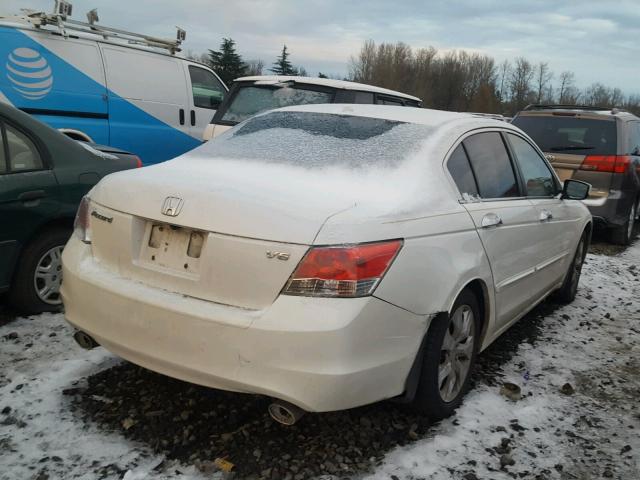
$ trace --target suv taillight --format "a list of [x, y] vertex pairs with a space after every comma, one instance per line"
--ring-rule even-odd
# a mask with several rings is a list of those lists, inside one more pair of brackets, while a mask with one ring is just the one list
[[325, 297], [360, 297], [372, 294], [398, 253], [403, 243], [401, 239], [382, 242], [344, 246], [326, 247], [314, 247], [309, 250], [297, 267], [281, 293], [290, 295]]
[[90, 200], [88, 196], [84, 196], [82, 199], [78, 208], [74, 222], [74, 235], [85, 243], [91, 243], [90, 216]]
[[631, 157], [626, 155], [589, 155], [585, 157], [580, 169], [583, 170], [613, 173], [625, 173], [631, 163]]

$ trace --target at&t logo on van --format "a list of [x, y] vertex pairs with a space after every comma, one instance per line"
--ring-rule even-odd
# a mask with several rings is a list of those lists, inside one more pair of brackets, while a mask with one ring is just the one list
[[46, 60], [38, 51], [28, 48], [16, 48], [8, 55], [6, 64], [7, 72], [7, 77], [11, 83], [13, 88], [23, 97], [30, 100], [37, 100], [43, 98], [51, 91], [53, 83], [53, 78], [52, 71]]

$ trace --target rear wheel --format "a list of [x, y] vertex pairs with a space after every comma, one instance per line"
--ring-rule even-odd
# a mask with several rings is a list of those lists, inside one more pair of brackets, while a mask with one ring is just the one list
[[575, 254], [568, 271], [562, 286], [558, 291], [556, 297], [559, 302], [565, 304], [571, 303], [576, 297], [581, 272], [586, 254], [587, 244], [587, 233], [584, 232], [577, 247]]
[[624, 225], [616, 228], [611, 231], [611, 242], [620, 245], [629, 245], [635, 236], [635, 225], [636, 221], [638, 204], [635, 202], [629, 211], [627, 220]]
[[436, 317], [430, 327], [425, 345], [423, 364], [420, 381], [413, 404], [414, 408], [435, 420], [450, 416], [460, 404], [469, 387], [471, 375], [479, 347], [480, 313], [476, 296], [469, 290], [464, 290], [457, 299], [449, 315]]
[[59, 292], [62, 275], [62, 265], [61, 261], [62, 251], [70, 235], [68, 229], [56, 228], [45, 231], [41, 234], [24, 249], [17, 267], [9, 297], [10, 302], [20, 313], [31, 314], [40, 313], [46, 311], [58, 311], [63, 307]]

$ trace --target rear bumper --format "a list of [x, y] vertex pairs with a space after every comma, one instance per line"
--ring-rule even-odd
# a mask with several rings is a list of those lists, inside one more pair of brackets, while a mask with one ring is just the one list
[[89, 246], [72, 237], [64, 252], [64, 281], [61, 291], [69, 323], [93, 336], [100, 344], [115, 354], [144, 367], [183, 380], [220, 389], [268, 395], [291, 402], [308, 411], [328, 411], [345, 409], [396, 396], [403, 392], [407, 376], [429, 322], [430, 316], [418, 316], [373, 297], [354, 299], [334, 299], [281, 296], [267, 309], [256, 311], [207, 302], [158, 289], [111, 274], [94, 260]]
[[608, 196], [594, 200], [586, 199], [583, 202], [589, 209], [597, 226], [608, 228], [613, 228], [623, 226], [628, 218], [629, 210], [635, 198], [634, 194], [628, 192], [612, 190]]

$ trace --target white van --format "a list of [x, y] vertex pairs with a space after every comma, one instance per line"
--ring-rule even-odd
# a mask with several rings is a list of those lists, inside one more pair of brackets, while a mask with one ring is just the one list
[[227, 91], [227, 87], [208, 66], [175, 55], [186, 33], [178, 29], [178, 40], [165, 40], [96, 25], [97, 15], [87, 23], [72, 20], [66, 17], [70, 11], [51, 14], [30, 11], [22, 15], [0, 18], [0, 100], [13, 105], [75, 138], [117, 147], [137, 154], [145, 164], [157, 163], [177, 156], [201, 144], [202, 135]]

